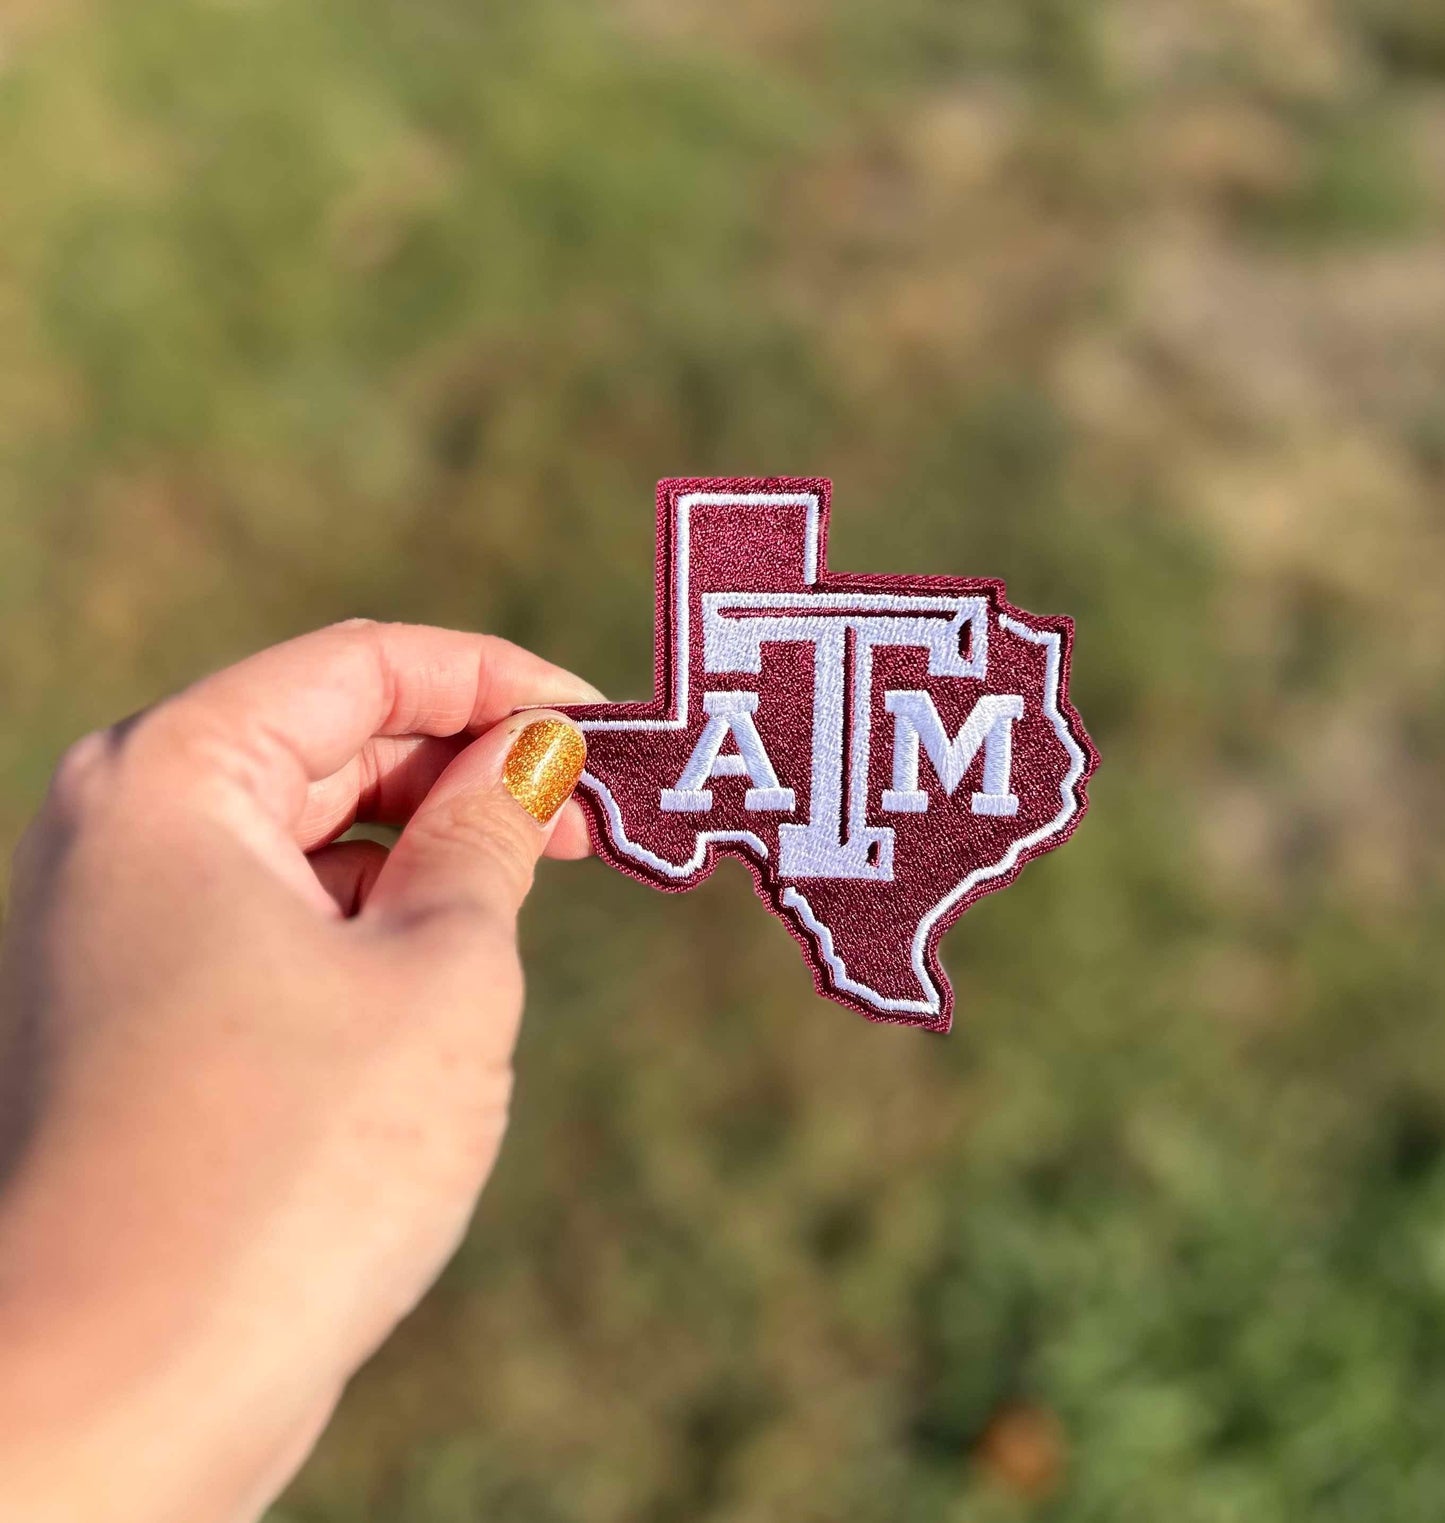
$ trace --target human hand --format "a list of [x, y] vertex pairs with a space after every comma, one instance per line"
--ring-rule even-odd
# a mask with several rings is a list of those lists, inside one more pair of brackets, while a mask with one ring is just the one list
[[[0, 1326], [0, 1516], [35, 1523], [234, 1523], [255, 1518], [300, 1465], [349, 1377], [423, 1294], [459, 1242], [504, 1132], [522, 990], [514, 927], [539, 854], [584, 855], [586, 828], [570, 793], [584, 760], [581, 733], [555, 714], [511, 714], [518, 705], [597, 699], [587, 684], [507, 643], [482, 636], [355, 621], [269, 649], [70, 749], [17, 856], [0, 965]], [[356, 817], [404, 825], [396, 847], [334, 840]]]

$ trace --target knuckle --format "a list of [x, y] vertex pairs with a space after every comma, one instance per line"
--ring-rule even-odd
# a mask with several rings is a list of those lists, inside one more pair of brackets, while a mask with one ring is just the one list
[[333, 623], [325, 627], [325, 633], [331, 636], [341, 637], [350, 642], [377, 642], [387, 627], [386, 623], [371, 616], [353, 616]]
[[118, 759], [127, 777], [143, 786], [147, 780], [162, 777], [178, 782], [188, 776], [200, 774], [215, 763], [220, 748], [209, 727], [184, 711], [173, 701], [166, 701], [142, 716], [128, 730], [118, 750]]
[[112, 771], [114, 743], [111, 735], [104, 731], [95, 731], [84, 736], [70, 745], [61, 756], [53, 774], [50, 787], [50, 800], [68, 814], [78, 812], [94, 802]]
[[122, 747], [127, 754], [148, 763], [182, 752], [200, 731], [194, 718], [188, 719], [184, 711], [175, 699], [169, 699], [158, 704], [141, 715], [127, 727]]
[[233, 734], [205, 704], [191, 701], [183, 694], [163, 702], [140, 717], [128, 731], [118, 752], [119, 763], [128, 778], [144, 789], [163, 779], [166, 790], [191, 797], [198, 790], [225, 784], [253, 794], [258, 793], [275, 749], [269, 734], [263, 727]]

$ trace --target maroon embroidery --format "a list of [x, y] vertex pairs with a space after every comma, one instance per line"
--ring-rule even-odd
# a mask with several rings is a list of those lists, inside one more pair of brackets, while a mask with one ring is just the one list
[[579, 792], [598, 854], [629, 875], [668, 891], [688, 889], [710, 874], [719, 853], [746, 861], [761, 896], [801, 944], [820, 992], [874, 1019], [948, 1030], [954, 995], [936, 957], [941, 935], [975, 899], [1012, 881], [1024, 862], [1068, 839], [1086, 809], [1086, 784], [1098, 757], [1066, 695], [1073, 629], [1068, 617], [1035, 617], [1009, 605], [999, 580], [833, 573], [825, 569], [830, 482], [816, 478], [665, 479], [658, 487], [655, 697], [649, 702], [573, 707], [590, 749]]

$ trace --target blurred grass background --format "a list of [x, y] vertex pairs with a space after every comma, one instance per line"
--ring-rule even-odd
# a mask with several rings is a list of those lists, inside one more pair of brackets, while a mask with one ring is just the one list
[[5, 0], [0, 22], [0, 832], [11, 843], [64, 742], [257, 645], [354, 612], [504, 631], [625, 697], [650, 691], [653, 481], [662, 473], [825, 473], [835, 478], [834, 566], [1003, 576], [1019, 604], [1079, 619], [1075, 697], [1106, 758], [1077, 841], [968, 914], [945, 945], [962, 1012], [950, 1039], [876, 1027], [816, 999], [795, 948], [731, 866], [691, 896], [664, 900], [594, 864], [547, 870], [525, 926], [532, 989], [513, 1133], [470, 1240], [434, 1295], [363, 1376], [272, 1523], [999, 1523], [1016, 1519], [1433, 1523], [1445, 1514], [1445, 906], [1441, 870], [1445, 669], [1445, 11], [1430, 0], [290, 0]]

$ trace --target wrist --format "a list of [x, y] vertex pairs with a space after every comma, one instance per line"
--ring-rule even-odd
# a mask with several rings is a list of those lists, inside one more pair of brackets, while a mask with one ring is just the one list
[[178, 1296], [171, 1274], [128, 1275], [123, 1264], [79, 1264], [30, 1230], [22, 1207], [0, 1213], [0, 1515], [37, 1523], [252, 1523], [284, 1485], [324, 1425], [341, 1390], [339, 1380], [319, 1392], [303, 1361], [288, 1361], [272, 1329], [252, 1328], [219, 1290]]

